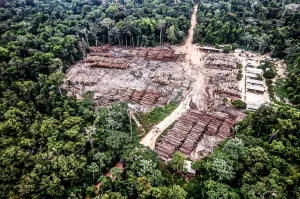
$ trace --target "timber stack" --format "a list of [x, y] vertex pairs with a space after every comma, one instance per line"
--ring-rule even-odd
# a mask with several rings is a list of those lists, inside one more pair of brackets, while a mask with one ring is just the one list
[[230, 112], [236, 115], [231, 115], [225, 112], [210, 112], [208, 113], [190, 109], [175, 123], [174, 127], [167, 131], [167, 134], [162, 138], [161, 142], [157, 143], [155, 147], [155, 151], [157, 152], [161, 159], [165, 160], [169, 160], [172, 156], [172, 154], [178, 150], [184, 153], [188, 157], [196, 149], [197, 145], [201, 140], [204, 135], [209, 136], [216, 136], [222, 139], [232, 136], [232, 127], [235, 123], [243, 114], [239, 112]]
[[122, 58], [112, 58], [108, 57], [94, 56], [90, 56], [90, 55], [84, 60], [87, 62], [89, 67], [93, 67], [108, 68], [126, 69], [128, 68], [130, 63], [128, 59]]
[[237, 69], [237, 64], [241, 63], [240, 62], [235, 56], [226, 54], [224, 53], [214, 53], [216, 54], [212, 54], [208, 55], [205, 59], [205, 63], [204, 63], [206, 68], [216, 69], [227, 70]]
[[157, 105], [162, 106], [167, 104], [171, 99], [171, 93], [164, 93], [154, 90], [150, 89], [146, 89], [138, 90], [130, 88], [123, 88], [115, 89], [117, 88], [113, 88], [104, 94], [96, 93], [94, 96], [95, 105], [98, 106], [106, 106], [114, 102], [118, 102], [120, 101], [129, 103], [134, 104], [139, 104], [147, 107], [151, 107]]

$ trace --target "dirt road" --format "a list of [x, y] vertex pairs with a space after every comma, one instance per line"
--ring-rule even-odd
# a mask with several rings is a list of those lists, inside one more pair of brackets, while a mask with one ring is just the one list
[[197, 23], [197, 11], [198, 7], [197, 3], [194, 7], [193, 12], [191, 19], [191, 24], [190, 28], [188, 32], [188, 36], [185, 43], [182, 47], [182, 51], [186, 52], [186, 61], [182, 65], [184, 69], [186, 74], [192, 77], [195, 81], [191, 87], [189, 94], [187, 96], [173, 112], [161, 122], [154, 127], [140, 142], [142, 145], [148, 146], [152, 149], [154, 149], [156, 140], [162, 132], [166, 130], [169, 126], [180, 118], [184, 112], [188, 110], [190, 101], [193, 100], [193, 102], [198, 101], [203, 97], [201, 93], [204, 92], [201, 90], [203, 83], [203, 79], [201, 70], [202, 68], [201, 55], [197, 48], [193, 43], [193, 39], [194, 29]]
[[185, 45], [182, 47], [186, 48], [186, 52], [188, 56], [189, 55], [191, 54], [193, 39], [194, 31], [194, 27], [196, 26], [197, 22], [197, 13], [198, 5], [197, 3], [194, 7], [193, 12], [191, 19], [191, 24], [190, 28], [188, 32], [188, 36], [185, 42]]
[[155, 126], [154, 127], [140, 142], [142, 144], [146, 146], [148, 146], [152, 149], [154, 149], [155, 145], [155, 143], [160, 134], [166, 129], [174, 122], [179, 119], [182, 114], [189, 108], [190, 97], [187, 97], [172, 113], [161, 122]]

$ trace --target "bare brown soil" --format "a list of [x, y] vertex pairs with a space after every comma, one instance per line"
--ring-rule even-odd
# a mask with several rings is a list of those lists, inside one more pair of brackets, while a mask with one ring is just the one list
[[81, 98], [83, 93], [87, 91], [91, 91], [95, 92], [94, 98], [96, 107], [109, 105], [114, 102], [120, 101], [124, 101], [132, 104], [131, 108], [138, 111], [145, 111], [149, 110], [154, 106], [162, 106], [172, 101], [181, 92], [183, 98], [190, 87], [191, 81], [190, 77], [185, 76], [179, 60], [184, 58], [184, 54], [176, 53], [174, 49], [161, 47], [159, 48], [125, 48], [104, 46], [106, 47], [93, 47], [91, 52], [84, 61], [79, 62], [68, 71], [67, 76], [62, 87], [68, 90], [70, 95], [74, 95], [78, 98]]
[[[73, 66], [68, 72], [62, 88], [68, 90], [69, 94], [81, 98], [86, 91], [94, 91], [95, 107], [107, 106], [114, 102], [121, 101], [128, 102], [132, 113], [137, 112], [143, 112], [150, 111], [153, 107], [165, 105], [176, 98], [180, 102], [178, 106], [173, 112], [146, 134], [140, 143], [157, 151], [166, 159], [170, 158], [174, 150], [182, 150], [186, 155], [196, 159], [201, 158], [203, 153], [203, 139], [211, 140], [209, 151], [217, 145], [219, 141], [231, 135], [230, 128], [234, 122], [244, 117], [239, 112], [235, 112], [231, 105], [222, 101], [224, 97], [233, 98], [241, 98], [241, 92], [236, 77], [237, 72], [236, 65], [239, 61], [235, 56], [219, 53], [212, 53], [200, 51], [198, 46], [193, 44], [193, 38], [194, 28], [197, 23], [197, 5], [195, 5], [193, 11], [189, 33], [184, 45], [178, 46], [147, 48], [132, 48], [104, 46], [91, 48], [91, 53], [82, 61]], [[178, 125], [184, 126], [188, 124], [192, 112], [198, 112], [200, 116], [192, 120], [190, 128], [178, 134]], [[229, 122], [224, 119], [218, 120], [215, 115], [235, 115]], [[162, 137], [161, 143], [156, 143], [158, 138], [168, 127], [175, 123], [174, 127], [167, 131], [166, 136]], [[202, 131], [197, 125], [205, 116], [209, 118]], [[168, 155], [162, 155], [159, 148], [165, 151]], [[138, 125], [142, 130], [141, 124], [132, 116]], [[178, 99], [178, 92], [181, 94]], [[167, 145], [167, 148], [160, 148]]]

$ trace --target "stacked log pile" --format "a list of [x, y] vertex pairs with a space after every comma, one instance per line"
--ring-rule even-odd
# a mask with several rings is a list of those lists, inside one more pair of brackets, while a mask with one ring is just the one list
[[126, 91], [126, 89], [124, 88], [120, 88], [118, 91], [118, 95], [115, 95], [114, 98], [115, 99], [118, 101], [122, 101], [122, 99]]
[[144, 58], [148, 55], [148, 51], [146, 50], [141, 50], [137, 51], [137, 56], [140, 57]]
[[110, 49], [110, 46], [108, 45], [104, 45], [106, 46], [94, 46], [89, 48], [92, 54], [93, 53], [108, 53]]
[[[164, 61], [170, 61], [174, 62], [183, 60], [184, 56], [184, 54], [176, 54], [173, 49], [165, 48], [142, 48], [144, 47], [136, 48], [130, 48], [132, 47], [123, 48], [111, 47], [110, 45], [106, 45], [104, 46], [90, 47], [90, 51], [89, 56], [100, 57], [108, 58], [119, 57], [114, 55], [117, 54], [121, 56], [122, 57], [135, 57], [135, 56], [151, 60]], [[96, 66], [100, 67], [104, 63], [96, 65], [95, 63], [91, 66]], [[104, 66], [101, 67], [107, 67], [109, 66], [104, 65]]]
[[131, 100], [130, 101], [135, 104], [136, 103], [138, 103], [144, 94], [144, 90], [135, 90], [132, 96], [131, 95]]
[[163, 96], [160, 96], [157, 101], [157, 104], [161, 106], [163, 106], [167, 104], [168, 102], [168, 98]]
[[240, 92], [239, 87], [238, 89], [238, 85], [236, 81], [226, 82], [220, 81], [218, 85], [217, 83], [218, 87], [217, 90], [224, 91], [224, 90], [230, 92], [234, 93], [239, 92]]
[[220, 138], [224, 139], [232, 135], [231, 131], [232, 127], [239, 118], [240, 113], [231, 113], [235, 114], [234, 119], [229, 113], [223, 112], [211, 112], [205, 113], [190, 109], [180, 118], [173, 128], [168, 131], [161, 142], [156, 144], [155, 150], [163, 160], [168, 160], [176, 150], [179, 150], [187, 156], [191, 156], [190, 155], [202, 138], [204, 134], [211, 136], [217, 136]]
[[237, 98], [241, 98], [241, 91], [239, 90], [239, 86], [237, 83], [236, 75], [234, 73], [232, 69], [231, 72], [218, 70], [218, 72], [216, 73], [212, 73], [209, 77], [208, 83], [212, 85], [213, 85], [213, 94], [216, 94], [221, 96], [222, 97]]
[[160, 157], [166, 160], [170, 158], [173, 153], [180, 148], [186, 138], [192, 129], [196, 124], [197, 118], [198, 120], [200, 116], [201, 118], [201, 114], [202, 113], [190, 110], [185, 114], [184, 114], [174, 126], [171, 130], [169, 130], [167, 134], [164, 138], [162, 142], [157, 144], [156, 146], [156, 150]]
[[171, 93], [166, 93], [168, 92], [161, 93], [158, 91], [149, 89], [137, 90], [129, 88], [121, 88], [119, 89], [113, 88], [104, 94], [97, 93], [94, 97], [95, 103], [96, 106], [100, 106], [109, 105], [109, 103], [120, 101], [126, 102], [134, 104], [140, 104], [149, 107], [156, 105], [164, 105], [168, 103], [171, 98]]
[[[174, 62], [179, 61], [183, 58], [184, 58], [184, 54], [175, 54], [174, 50], [170, 49], [151, 48], [135, 48], [137, 57], [145, 58], [150, 60], [165, 61], [170, 61]], [[134, 52], [131, 53], [134, 55]]]
[[149, 50], [146, 56], [146, 58], [151, 59], [155, 59], [156, 58], [161, 54], [159, 50]]
[[127, 69], [129, 66], [129, 60], [124, 58], [110, 58], [98, 56], [90, 56], [89, 54], [85, 60], [88, 64], [89, 67], [93, 67], [110, 68]]
[[231, 128], [232, 124], [228, 122], [224, 121], [222, 125], [220, 126], [217, 136], [223, 139], [224, 139], [232, 135], [231, 130]]
[[130, 88], [129, 88], [122, 94], [121, 99], [121, 101], [129, 102], [134, 92], [134, 90]]
[[122, 53], [123, 57], [131, 57], [136, 56], [136, 53], [133, 53], [132, 50], [122, 50]]
[[93, 52], [89, 53], [90, 56], [94, 56], [107, 57], [112, 57], [112, 54], [108, 53], [100, 52]]
[[218, 133], [219, 127], [220, 127], [222, 123], [221, 121], [217, 119], [212, 119], [207, 128], [207, 132], [206, 130], [205, 134], [212, 136], [212, 135], [216, 135]]
[[223, 121], [227, 119], [229, 115], [227, 113], [221, 112], [207, 112], [206, 115], [212, 118], [215, 118], [221, 121]]
[[159, 96], [159, 93], [157, 91], [153, 90], [145, 90], [145, 92], [140, 102], [140, 104], [145, 105], [151, 106], [155, 104]]
[[184, 142], [180, 148], [180, 151], [184, 153], [187, 156], [189, 156], [192, 151], [194, 150], [197, 144], [200, 140], [201, 139], [203, 134], [206, 130], [209, 122], [201, 120], [201, 119], [203, 115], [201, 115], [199, 116], [200, 120], [197, 123], [192, 129], [186, 138]]
[[205, 59], [205, 67], [210, 68], [226, 70], [236, 69], [237, 65], [239, 62], [237, 58], [233, 56], [231, 56], [227, 54], [219, 53], [215, 53], [217, 54], [212, 54], [208, 55]]
[[76, 85], [80, 84], [89, 86], [94, 85], [99, 81], [98, 77], [92, 76], [88, 76], [84, 74], [78, 74], [70, 76], [67, 79], [69, 83], [69, 84]]
[[237, 90], [229, 89], [221, 89], [223, 90], [219, 89], [221, 90], [215, 90], [215, 94], [216, 93], [224, 97], [235, 98], [241, 98], [242, 96], [241, 97], [241, 92]]

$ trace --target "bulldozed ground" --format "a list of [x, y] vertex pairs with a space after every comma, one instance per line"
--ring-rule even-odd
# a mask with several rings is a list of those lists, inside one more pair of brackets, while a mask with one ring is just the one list
[[[240, 85], [236, 78], [237, 74], [237, 65], [241, 62], [234, 54], [214, 53], [200, 51], [198, 45], [180, 46], [149, 48], [130, 48], [106, 46], [92, 47], [86, 58], [73, 66], [68, 72], [62, 88], [68, 90], [68, 95], [74, 95], [80, 99], [85, 92], [90, 91], [94, 92], [94, 107], [107, 106], [114, 102], [123, 101], [129, 103], [130, 110], [138, 116], [150, 112], [153, 108], [166, 105], [175, 101], [179, 103], [177, 107], [171, 114], [162, 118], [154, 115], [155, 122], [161, 122], [154, 126], [150, 124], [144, 125], [147, 135], [142, 139], [141, 143], [157, 151], [162, 159], [168, 160], [176, 150], [180, 150], [187, 156], [193, 159], [198, 159], [212, 152], [219, 142], [232, 135], [231, 128], [235, 122], [243, 118], [244, 114], [232, 107], [230, 103], [224, 103], [223, 98], [233, 99], [242, 97]], [[176, 124], [166, 132], [158, 144], [156, 141], [160, 134], [172, 124]], [[147, 121], [145, 117], [145, 121], [140, 121], [139, 126]]]
[[[192, 160], [197, 160], [211, 153], [218, 144], [229, 136], [233, 136], [232, 126], [245, 116], [243, 112], [236, 109], [231, 105], [230, 101], [236, 99], [245, 99], [248, 92], [245, 91], [246, 80], [245, 73], [240, 83], [237, 79], [238, 70], [237, 65], [242, 64], [244, 73], [248, 58], [238, 53], [231, 53], [227, 54], [219, 52], [200, 50], [199, 46], [192, 44], [193, 38], [193, 29], [197, 23], [196, 18], [197, 5], [195, 5], [188, 36], [184, 45], [164, 47], [147, 48], [115, 47], [110, 46], [92, 47], [86, 58], [71, 67], [61, 88], [67, 89], [69, 95], [75, 95], [79, 100], [86, 91], [93, 91], [95, 107], [108, 106], [114, 102], [123, 101], [128, 103], [130, 108], [130, 114], [137, 125], [146, 135], [141, 139], [140, 143], [156, 151], [162, 159], [168, 161], [174, 152], [179, 150]], [[143, 121], [138, 121], [138, 115], [151, 112], [155, 107], [164, 106], [175, 101], [179, 104], [166, 118], [156, 118], [157, 125], [151, 124], [143, 127], [142, 123], [148, 119], [144, 117]], [[154, 117], [157, 112], [149, 115]]]
[[185, 76], [179, 60], [183, 60], [184, 54], [177, 53], [171, 48], [164, 47], [158, 48], [127, 48], [105, 46], [101, 47], [93, 47], [87, 57], [82, 61], [73, 66], [68, 72], [63, 87], [69, 91], [69, 95], [74, 95], [78, 98], [81, 98], [83, 93], [90, 91], [94, 92], [95, 107], [103, 106], [107, 106], [114, 102], [121, 101], [127, 102], [131, 104], [131, 108], [136, 111], [148, 111], [154, 106], [161, 106], [165, 105], [176, 98], [178, 100], [186, 95], [190, 87], [191, 80]]
[[[130, 110], [138, 116], [151, 111], [156, 107], [164, 106], [175, 101], [179, 102], [177, 108], [166, 117], [155, 120], [158, 124], [153, 127], [154, 124], [144, 125], [146, 136], [142, 139], [141, 143], [155, 150], [163, 160], [169, 160], [174, 152], [179, 150], [192, 159], [199, 159], [211, 153], [216, 146], [227, 137], [232, 136], [232, 126], [244, 117], [244, 113], [236, 109], [231, 105], [230, 101], [238, 98], [242, 99], [245, 80], [237, 81], [238, 64], [246, 65], [247, 59], [234, 53], [227, 54], [201, 51], [197, 45], [187, 45], [151, 48], [132, 48], [105, 46], [91, 48], [86, 58], [73, 66], [68, 72], [62, 87], [67, 90], [69, 95], [74, 95], [80, 99], [85, 92], [90, 91], [94, 92], [94, 99], [95, 107], [108, 106], [114, 102], [123, 101], [129, 103]], [[174, 124], [157, 143], [157, 139], [170, 125]], [[140, 117], [135, 117], [133, 121], [137, 121]], [[140, 121], [138, 126], [146, 122]], [[225, 97], [229, 102], [223, 101]]]
[[[185, 109], [176, 120], [177, 121], [173, 127], [167, 131], [159, 143], [148, 145], [156, 150], [162, 159], [169, 160], [174, 152], [178, 150], [184, 153], [188, 157], [194, 160], [199, 159], [210, 154], [217, 145], [226, 138], [233, 135], [231, 129], [233, 125], [244, 117], [244, 113], [232, 107], [230, 100], [242, 97], [242, 89], [237, 79], [237, 65], [241, 63], [240, 59], [233, 54], [215, 53], [200, 51], [196, 45], [191, 45], [192, 51], [197, 56], [191, 56], [190, 60], [185, 62], [186, 66], [185, 71], [188, 76], [195, 80], [191, 86], [191, 90], [187, 98], [189, 103], [184, 105]], [[159, 123], [157, 132], [166, 130], [164, 128], [160, 128]], [[224, 97], [230, 101], [224, 102]], [[152, 136], [156, 138], [157, 134]]]

